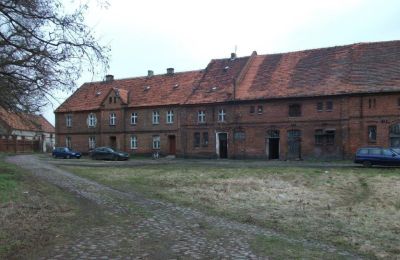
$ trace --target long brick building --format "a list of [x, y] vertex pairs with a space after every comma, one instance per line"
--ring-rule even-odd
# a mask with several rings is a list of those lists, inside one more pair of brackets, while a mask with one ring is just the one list
[[165, 74], [155, 75], [150, 70], [147, 76], [116, 80], [109, 74], [103, 82], [85, 83], [55, 111], [57, 145], [70, 147], [85, 152], [97, 146], [110, 146], [136, 154], [149, 154], [156, 150], [163, 154], [184, 157], [292, 159], [319, 157], [340, 158], [351, 157], [359, 146], [400, 146], [400, 41], [365, 43], [269, 55], [258, 55], [255, 51], [249, 57], [237, 57], [233, 53], [229, 59], [213, 59], [204, 70], [175, 73], [171, 67]]

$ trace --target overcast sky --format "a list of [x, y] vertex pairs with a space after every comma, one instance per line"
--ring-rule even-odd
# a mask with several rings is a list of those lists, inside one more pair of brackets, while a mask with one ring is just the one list
[[[183, 0], [166, 0], [128, 1], [108, 0], [110, 6], [106, 9], [94, 4], [91, 8], [86, 22], [92, 27], [103, 44], [109, 44], [111, 48], [111, 60], [109, 74], [113, 74], [116, 79], [146, 75], [149, 69], [154, 70], [155, 74], [165, 73], [167, 67], [173, 67], [178, 71], [204, 69], [211, 59], [229, 57], [231, 52], [237, 51], [238, 56], [249, 56], [254, 49], [259, 54], [267, 54], [350, 44], [360, 42], [400, 40], [400, 1], [396, 0], [336, 0], [332, 1], [310, 0], [295, 1], [283, 0], [272, 1], [266, 0], [248, 0], [244, 1], [228, 0], [203, 0], [199, 1]], [[102, 80], [105, 75], [84, 75], [79, 83]], [[54, 124], [53, 110], [61, 104], [56, 103], [46, 111], [45, 116]], [[59, 102], [63, 102], [71, 93], [58, 93]]]

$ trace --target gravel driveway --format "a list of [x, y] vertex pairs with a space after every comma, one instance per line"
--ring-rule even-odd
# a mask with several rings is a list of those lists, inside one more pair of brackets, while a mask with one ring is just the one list
[[20, 156], [8, 157], [8, 161], [28, 170], [34, 175], [89, 201], [111, 214], [125, 216], [128, 220], [133, 208], [139, 208], [148, 213], [147, 217], [133, 225], [128, 223], [120, 222], [104, 227], [83, 228], [73, 239], [62, 245], [57, 245], [46, 252], [42, 259], [75, 259], [79, 258], [100, 259], [265, 259], [265, 256], [260, 256], [253, 252], [250, 246], [251, 240], [260, 235], [282, 239], [292, 243], [300, 243], [302, 247], [325, 252], [335, 258], [339, 257], [353, 259], [359, 259], [356, 255], [316, 241], [296, 240], [263, 228], [253, 225], [239, 223], [221, 217], [211, 216], [194, 209], [178, 206], [170, 203], [149, 199], [134, 191], [128, 192], [122, 192], [92, 181], [77, 176], [33, 155], [18, 155]]

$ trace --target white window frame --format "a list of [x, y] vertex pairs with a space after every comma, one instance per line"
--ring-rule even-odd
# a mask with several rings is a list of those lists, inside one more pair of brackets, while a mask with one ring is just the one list
[[225, 122], [226, 118], [226, 114], [225, 109], [219, 109], [218, 112], [218, 122]]
[[166, 117], [166, 123], [168, 124], [172, 124], [174, 120], [174, 112], [173, 110], [169, 110], [168, 112], [167, 110]]
[[158, 134], [157, 136], [153, 136], [153, 140], [152, 145], [153, 149], [160, 149], [161, 144], [160, 137]]
[[109, 125], [114, 126], [116, 125], [116, 115], [113, 111], [111, 114], [110, 112], [109, 119]]
[[66, 147], [71, 148], [72, 148], [72, 141], [70, 136], [66, 136], [65, 143], [66, 143]]
[[90, 136], [88, 140], [89, 142], [89, 149], [93, 149], [96, 148], [96, 140], [95, 136]]
[[152, 123], [155, 124], [159, 124], [160, 120], [160, 115], [159, 111], [153, 111], [152, 114]]
[[131, 125], [136, 125], [137, 123], [138, 117], [138, 113], [136, 112], [132, 112], [131, 115]]
[[137, 149], [138, 147], [137, 136], [133, 135], [132, 135], [130, 139], [131, 149]]
[[66, 115], [66, 127], [72, 127], [72, 116], [73, 115], [70, 114]]
[[96, 115], [94, 113], [90, 113], [88, 116], [87, 121], [88, 127], [96, 127], [97, 121]]
[[198, 122], [201, 123], [205, 123], [206, 121], [206, 115], [204, 110], [199, 110], [198, 113]]

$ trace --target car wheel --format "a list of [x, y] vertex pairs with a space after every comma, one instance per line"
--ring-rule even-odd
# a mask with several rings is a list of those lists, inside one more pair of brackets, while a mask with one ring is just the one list
[[368, 168], [372, 166], [372, 163], [369, 161], [364, 161], [363, 164], [363, 166]]

